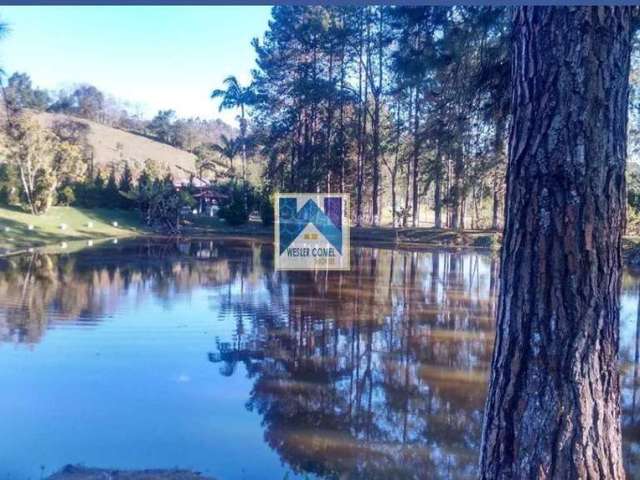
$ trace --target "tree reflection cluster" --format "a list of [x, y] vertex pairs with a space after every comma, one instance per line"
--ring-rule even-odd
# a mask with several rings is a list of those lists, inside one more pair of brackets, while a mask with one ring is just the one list
[[[422, 252], [354, 247], [350, 272], [274, 272], [272, 245], [258, 240], [221, 240], [184, 241], [136, 241], [68, 255], [31, 255], [4, 259], [0, 267], [0, 341], [36, 344], [48, 330], [66, 322], [92, 325], [110, 315], [124, 298], [140, 301], [150, 295], [169, 305], [176, 295], [188, 294], [196, 288], [211, 289], [209, 298], [221, 320], [232, 323], [232, 335], [213, 340], [208, 357], [225, 376], [248, 375], [253, 385], [245, 407], [261, 415], [265, 440], [295, 472], [330, 479], [367, 479], [470, 478], [476, 475], [483, 409], [494, 336], [494, 300], [498, 287], [496, 258], [483, 253], [434, 250]], [[627, 471], [640, 472], [640, 430], [638, 362], [640, 355], [640, 312], [637, 318], [622, 320], [622, 403]], [[640, 299], [638, 277], [624, 275], [623, 298]]]
[[261, 414], [267, 443], [296, 471], [311, 473], [323, 478], [426, 478], [463, 478], [475, 475], [486, 380], [492, 348], [493, 333], [492, 312], [498, 266], [486, 255], [436, 252], [420, 253], [358, 247], [353, 255], [351, 272], [291, 272], [278, 274], [268, 287], [272, 315], [264, 316], [262, 306], [231, 295], [226, 301], [243, 308], [236, 318], [239, 323], [232, 342], [221, 344], [209, 357], [227, 374], [237, 371], [236, 364], [242, 362], [254, 385], [246, 407]]

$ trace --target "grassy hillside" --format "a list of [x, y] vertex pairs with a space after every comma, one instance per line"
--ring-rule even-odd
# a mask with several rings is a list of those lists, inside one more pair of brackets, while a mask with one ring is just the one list
[[[71, 207], [52, 207], [45, 215], [32, 215], [16, 209], [0, 208], [0, 253], [61, 242], [69, 242], [77, 240], [95, 240], [130, 236], [143, 233], [137, 212], [129, 211], [101, 209], [88, 210]], [[117, 227], [112, 224], [117, 221]]]
[[[138, 134], [132, 133], [88, 120], [63, 114], [57, 114], [37, 111], [36, 116], [43, 125], [49, 127], [56, 121], [72, 120], [89, 126], [88, 142], [93, 148], [95, 166], [111, 166], [114, 162], [118, 164], [127, 161], [136, 174], [142, 169], [146, 160], [151, 159], [162, 165], [168, 167], [176, 180], [189, 180], [190, 176], [189, 172], [196, 172], [196, 158], [194, 154]], [[261, 184], [264, 166], [259, 158], [249, 158], [247, 166], [247, 180], [256, 185]], [[225, 130], [233, 131], [232, 127], [222, 123], [220, 133], [231, 134]], [[239, 154], [235, 161], [238, 174], [241, 170], [241, 159]], [[219, 141], [218, 137], [209, 139], [213, 142]]]
[[88, 125], [90, 129], [88, 137], [88, 141], [93, 148], [95, 165], [110, 165], [114, 162], [128, 161], [134, 170], [141, 169], [146, 159], [152, 159], [169, 167], [175, 178], [180, 179], [190, 177], [182, 169], [195, 171], [195, 155], [188, 152], [151, 139], [84, 119], [58, 114], [39, 112], [38, 117], [43, 125], [49, 126], [57, 120], [63, 120], [71, 118], [75, 121]]

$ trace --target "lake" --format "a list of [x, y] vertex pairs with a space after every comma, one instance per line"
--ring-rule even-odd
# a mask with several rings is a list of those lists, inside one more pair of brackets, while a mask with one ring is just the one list
[[[197, 470], [220, 480], [377, 479], [473, 478], [476, 472], [483, 410], [494, 335], [494, 301], [498, 285], [498, 260], [486, 252], [419, 251], [352, 247], [351, 272], [273, 272], [273, 245], [259, 240], [223, 238], [203, 241], [136, 240], [98, 246], [69, 254], [33, 254], [0, 260], [0, 479], [39, 479], [70, 463], [117, 468], [181, 468]], [[638, 310], [640, 278], [626, 271], [623, 282], [621, 337], [622, 399], [625, 461], [630, 477], [640, 477], [640, 419]]]

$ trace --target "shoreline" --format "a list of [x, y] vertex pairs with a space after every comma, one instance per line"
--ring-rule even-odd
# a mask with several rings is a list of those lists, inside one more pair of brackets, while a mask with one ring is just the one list
[[[352, 245], [418, 251], [439, 248], [451, 250], [470, 249], [498, 251], [500, 233], [490, 230], [473, 230], [457, 231], [424, 227], [394, 229], [390, 227], [352, 227], [350, 232]], [[240, 227], [186, 228], [178, 235], [169, 235], [153, 231], [129, 231], [120, 235], [109, 237], [84, 238], [80, 239], [61, 235], [49, 243], [26, 246], [13, 250], [0, 251], [0, 258], [21, 255], [34, 252], [53, 253], [68, 253], [110, 242], [116, 243], [120, 240], [141, 239], [177, 239], [187, 241], [195, 241], [223, 237], [230, 239], [257, 239], [270, 242], [274, 238], [273, 227], [264, 227], [258, 223]]]
[[[350, 233], [352, 245], [368, 247], [414, 251], [425, 251], [437, 248], [453, 251], [468, 250], [489, 251], [496, 254], [500, 251], [501, 232], [485, 229], [456, 231], [448, 229], [436, 229], [432, 227], [401, 228], [381, 227], [351, 227]], [[61, 235], [50, 242], [23, 247], [13, 250], [0, 250], [0, 259], [36, 252], [55, 254], [73, 252], [110, 242], [117, 243], [121, 240], [142, 239], [153, 239], [195, 241], [224, 237], [228, 239], [253, 239], [270, 242], [274, 238], [273, 227], [265, 227], [256, 222], [245, 226], [235, 227], [220, 226], [205, 228], [186, 227], [179, 235], [167, 235], [157, 231], [131, 230], [120, 230], [118, 235], [78, 239], [77, 237]], [[640, 269], [640, 236], [624, 236], [622, 242], [623, 265], [630, 268]]]
[[216, 480], [211, 477], [202, 475], [201, 473], [187, 470], [177, 469], [160, 470], [158, 469], [133, 470], [120, 470], [86, 467], [82, 465], [68, 465], [48, 477], [44, 480], [99, 480], [115, 478], [123, 480]]

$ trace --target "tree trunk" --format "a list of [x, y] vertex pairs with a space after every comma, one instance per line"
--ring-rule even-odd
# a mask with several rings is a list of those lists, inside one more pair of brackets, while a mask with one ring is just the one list
[[[405, 190], [404, 209], [402, 223], [403, 228], [408, 226], [409, 203], [410, 201], [411, 177], [411, 160], [407, 158], [406, 170], [405, 183]], [[413, 104], [411, 90], [409, 94], [408, 116], [406, 117], [410, 120], [412, 118]]]
[[241, 117], [240, 121], [241, 127], [241, 145], [242, 167], [242, 174], [243, 182], [246, 183], [246, 160], [247, 162], [246, 155], [246, 125], [245, 112], [244, 105], [241, 105]]
[[442, 163], [439, 146], [438, 145], [436, 155], [436, 168], [434, 182], [435, 182], [434, 197], [434, 224], [435, 228], [442, 228], [442, 194], [441, 190], [442, 172]]
[[621, 433], [617, 361], [619, 341], [619, 292], [621, 280], [621, 236], [625, 216], [625, 163], [630, 43], [630, 9], [626, 7], [520, 7], [514, 16], [513, 95], [505, 226], [501, 265], [496, 338], [481, 448], [480, 475], [483, 479], [541, 478], [624, 479], [621, 446]]
[[505, 124], [505, 120], [501, 117], [497, 119], [495, 127], [494, 146], [495, 162], [495, 166], [493, 174], [493, 188], [492, 211], [492, 229], [496, 230], [500, 227], [499, 222], [500, 203], [501, 197], [500, 192], [503, 181], [502, 174], [501, 176], [503, 161], [503, 149], [504, 145], [503, 136]]
[[464, 218], [463, 203], [462, 180], [464, 173], [464, 161], [462, 147], [456, 154], [453, 166], [453, 173], [454, 177], [450, 195], [450, 199], [452, 206], [452, 215], [450, 228], [456, 230], [464, 228]]
[[497, 172], [494, 172], [493, 190], [492, 209], [492, 220], [491, 227], [494, 231], [499, 229], [499, 220], [500, 200], [500, 196], [498, 192], [498, 182], [497, 180], [498, 176]]
[[[364, 158], [366, 150], [366, 114], [368, 89], [367, 85], [366, 78], [363, 79], [364, 46], [365, 39], [364, 34], [364, 12], [361, 18], [359, 27], [358, 64], [358, 98], [360, 105], [358, 109], [358, 145], [356, 183], [356, 225], [361, 227], [363, 211]], [[364, 87], [364, 97], [362, 95]]]
[[413, 148], [412, 159], [413, 163], [412, 168], [413, 172], [412, 183], [413, 203], [412, 204], [412, 226], [415, 227], [419, 226], [419, 221], [418, 217], [419, 213], [418, 178], [419, 176], [418, 163], [420, 150], [419, 131], [420, 112], [419, 105], [419, 91], [416, 87], [415, 92], [414, 125], [413, 126]]
[[380, 162], [381, 138], [381, 112], [383, 81], [383, 38], [384, 16], [382, 7], [378, 8], [379, 19], [377, 49], [378, 53], [378, 63], [377, 84], [374, 83], [372, 68], [368, 67], [371, 74], [371, 86], [374, 108], [372, 123], [373, 144], [372, 153], [372, 223], [375, 227], [379, 224], [380, 210], [379, 206], [380, 198]]
[[[339, 189], [340, 193], [344, 193], [345, 187], [345, 167], [346, 161], [345, 157], [344, 120], [344, 112], [345, 102], [343, 97], [345, 89], [345, 43], [341, 41], [340, 68], [340, 91], [339, 124], [339, 148], [340, 168]], [[341, 23], [344, 24], [345, 18], [344, 13], [341, 17]]]
[[372, 130], [373, 130], [372, 167], [372, 223], [375, 227], [378, 223], [379, 217], [379, 195], [380, 173], [379, 161], [380, 149], [380, 98], [375, 96], [374, 97], [374, 110]]

